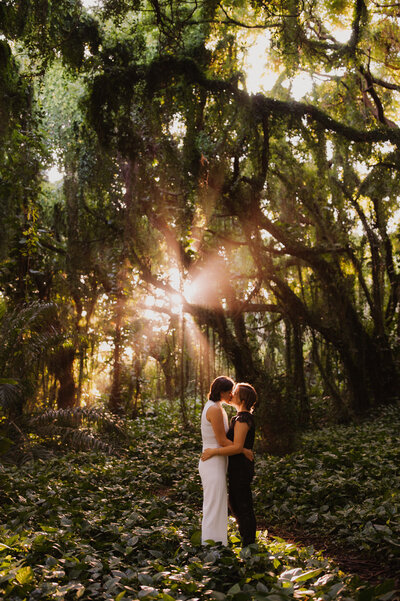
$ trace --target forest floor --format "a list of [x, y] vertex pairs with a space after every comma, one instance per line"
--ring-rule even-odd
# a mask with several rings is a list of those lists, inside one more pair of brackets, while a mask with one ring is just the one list
[[126, 448], [116, 455], [94, 452], [57, 453], [16, 465], [0, 463], [0, 597], [8, 601], [139, 601], [399, 601], [400, 589], [396, 576], [400, 573], [400, 486], [398, 433], [400, 429], [399, 406], [390, 406], [373, 419], [358, 425], [328, 428], [304, 435], [301, 448], [294, 454], [279, 459], [256, 452], [256, 475], [253, 485], [256, 514], [260, 517], [257, 545], [242, 549], [234, 520], [229, 518], [229, 546], [200, 546], [201, 485], [197, 467], [201, 444], [197, 427], [186, 432], [168, 406], [156, 413], [143, 416], [129, 423], [130, 432]]
[[385, 580], [392, 579], [396, 588], [400, 589], [400, 475], [398, 467], [400, 462], [400, 407], [398, 403], [387, 407], [367, 420], [356, 424], [326, 427], [303, 435], [302, 445], [298, 452], [280, 459], [266, 456], [256, 457], [257, 472], [255, 482], [255, 498], [260, 527], [267, 528], [270, 534], [301, 545], [312, 546], [337, 563], [344, 572], [355, 574], [372, 585], [376, 585]]
[[257, 526], [261, 529], [268, 529], [269, 535], [281, 538], [290, 543], [300, 546], [308, 547], [312, 546], [316, 549], [321, 551], [325, 557], [332, 559], [340, 568], [344, 573], [357, 575], [362, 580], [374, 586], [378, 585], [384, 581], [394, 579], [396, 589], [400, 589], [400, 574], [397, 569], [391, 566], [384, 560], [359, 551], [355, 551], [351, 546], [346, 547], [342, 544], [329, 537], [324, 537], [307, 533], [300, 529], [290, 528], [279, 526], [268, 528], [266, 524], [260, 522]]
[[[307, 533], [301, 527], [277, 525], [273, 527], [269, 526], [264, 520], [257, 519], [257, 529], [261, 531], [268, 531], [268, 536], [281, 539], [289, 544], [293, 544], [299, 547], [313, 547], [327, 557], [334, 561], [343, 572], [354, 575], [373, 586], [377, 586], [387, 580], [394, 580], [396, 589], [400, 589], [400, 574], [396, 567], [391, 566], [387, 561], [378, 557], [374, 557], [367, 553], [355, 550], [350, 546], [346, 546], [331, 537]], [[166, 500], [171, 496], [172, 488], [167, 486], [162, 486], [155, 489], [154, 494]], [[397, 597], [393, 597], [393, 601], [397, 601]], [[400, 600], [400, 591], [398, 599]]]

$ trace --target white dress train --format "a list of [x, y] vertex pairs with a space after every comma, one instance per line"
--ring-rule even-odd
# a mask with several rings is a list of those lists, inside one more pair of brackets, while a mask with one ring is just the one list
[[[223, 456], [214, 456], [205, 461], [199, 461], [199, 471], [201, 478], [203, 490], [203, 506], [202, 529], [201, 541], [204, 545], [208, 538], [227, 546], [228, 504], [226, 476], [227, 466], [227, 457]], [[207, 419], [206, 414], [208, 409], [214, 402], [209, 400], [204, 407], [201, 418], [201, 429], [203, 449], [220, 447], [217, 441], [211, 424]], [[223, 408], [223, 414], [225, 433], [228, 429], [228, 416]]]

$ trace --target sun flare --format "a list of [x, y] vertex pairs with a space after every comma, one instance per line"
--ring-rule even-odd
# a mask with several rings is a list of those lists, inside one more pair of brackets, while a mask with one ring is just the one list
[[195, 303], [200, 291], [199, 287], [199, 283], [196, 278], [194, 280], [189, 276], [184, 278], [180, 270], [174, 267], [169, 270], [168, 279], [169, 284], [174, 290], [174, 292], [167, 294], [171, 311], [176, 314], [182, 313], [185, 303]]

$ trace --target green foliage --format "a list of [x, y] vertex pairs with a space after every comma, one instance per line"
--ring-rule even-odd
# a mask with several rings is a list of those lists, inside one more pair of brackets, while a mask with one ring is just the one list
[[[1, 459], [4, 464], [16, 464], [20, 465], [38, 458], [47, 459], [55, 453], [67, 452], [71, 450], [101, 452], [111, 454], [117, 454], [127, 446], [131, 438], [123, 421], [103, 410], [92, 408], [77, 408], [46, 410], [38, 414], [25, 415], [18, 420], [9, 421], [5, 420], [0, 425], [0, 451]], [[4, 391], [0, 386], [0, 399]]]
[[24, 74], [11, 46], [6, 39], [0, 39], [0, 46], [0, 181], [0, 228], [2, 233], [0, 237], [0, 287], [4, 289], [3, 279], [7, 278], [9, 269], [17, 254], [24, 255], [30, 254], [31, 248], [35, 244], [36, 208], [35, 201], [38, 188], [38, 173], [46, 154], [38, 128], [40, 120], [36, 111], [32, 104], [34, 91], [31, 81]]
[[386, 407], [379, 418], [356, 425], [328, 428], [304, 436], [302, 450], [279, 460], [265, 456], [257, 462], [257, 502], [258, 512], [270, 524], [294, 523], [306, 531], [333, 538], [350, 547], [384, 558], [395, 565], [400, 566], [400, 547], [398, 542], [400, 535], [400, 479], [398, 469], [400, 454], [398, 435], [400, 424], [399, 405]]
[[[245, 549], [240, 549], [234, 523], [230, 522], [228, 548], [199, 546], [199, 513], [201, 509], [201, 489], [197, 466], [200, 448], [199, 435], [184, 431], [174, 416], [177, 412], [170, 406], [158, 403], [157, 414], [139, 418], [129, 425], [133, 439], [127, 457], [120, 458], [91, 453], [79, 453], [23, 466], [2, 468], [0, 494], [2, 521], [0, 529], [0, 593], [9, 601], [28, 600], [82, 599], [175, 600], [208, 599], [218, 601], [273, 601], [303, 598], [328, 601], [332, 599], [383, 601], [394, 599], [393, 581], [375, 587], [364, 585], [358, 578], [349, 576], [311, 547], [301, 548], [259, 531], [257, 543]], [[258, 471], [264, 468], [264, 462], [257, 457]], [[279, 461], [271, 459], [271, 464], [280, 465]]]
[[99, 39], [97, 22], [84, 11], [79, 0], [23, 0], [19, 3], [3, 2], [0, 14], [1, 31], [9, 38], [24, 42], [30, 54], [38, 64], [44, 65], [53, 59], [56, 50], [61, 52], [66, 63], [75, 68], [80, 67], [83, 63], [85, 44], [92, 52], [98, 47]]
[[10, 410], [12, 411], [13, 407], [21, 405], [23, 401], [22, 396], [22, 392], [20, 387], [17, 381], [9, 378], [0, 378], [0, 406], [7, 414]]
[[[18, 105], [23, 101], [21, 97], [17, 97], [23, 92], [23, 85], [19, 78], [18, 68], [12, 55], [11, 49], [6, 40], [2, 39], [0, 42], [0, 79], [2, 82], [2, 88], [0, 94], [0, 115], [1, 119], [0, 130], [0, 139], [2, 139], [9, 127], [11, 118], [14, 117], [14, 113], [18, 110]], [[13, 103], [11, 100], [13, 97]]]
[[[188, 280], [199, 274], [205, 294], [186, 308], [202, 328], [207, 327], [228, 367], [257, 384], [264, 413], [266, 445], [281, 453], [294, 449], [301, 407], [306, 414], [309, 392], [335, 400], [337, 412], [350, 417], [398, 395], [398, 178], [399, 158], [387, 142], [399, 140], [396, 72], [399, 47], [395, 8], [360, 1], [348, 6], [341, 0], [302, 2], [297, 0], [153, 1], [108, 0], [89, 12], [80, 0], [21, 0], [0, 5], [0, 135], [4, 140], [0, 153], [0, 283], [3, 296], [16, 305], [34, 298], [55, 299], [62, 308], [64, 331], [68, 332], [69, 353], [58, 357], [69, 369], [70, 405], [95, 370], [96, 344], [114, 342], [114, 399], [121, 398], [123, 350], [135, 351], [136, 366], [144, 362], [150, 344], [134, 345], [125, 323], [132, 320], [130, 301], [138, 304], [158, 292], [165, 298], [165, 313], [173, 309], [167, 279], [172, 265]], [[243, 67], [247, 50], [263, 41], [266, 61], [280, 76], [269, 92], [248, 95]], [[50, 155], [65, 172], [64, 185], [40, 187], [41, 171]], [[300, 103], [293, 100], [297, 73], [309, 73], [314, 85]], [[27, 390], [35, 404], [35, 362], [28, 356]], [[17, 405], [17, 390], [6, 383], [1, 397], [3, 406]], [[61, 382], [62, 370], [43, 371], [43, 398], [47, 404], [51, 373]], [[152, 355], [163, 356], [163, 342], [155, 324], [143, 337], [160, 342]], [[23, 338], [20, 369], [32, 338], [28, 332]], [[347, 30], [349, 42], [339, 42], [338, 24]], [[273, 376], [279, 383], [276, 391], [267, 387]], [[7, 367], [4, 378], [21, 378]], [[284, 331], [297, 331], [295, 343]], [[176, 360], [169, 373], [180, 371]], [[220, 267], [212, 271], [217, 256]]]
[[4, 313], [0, 317], [0, 373], [2, 377], [0, 381], [0, 405], [5, 412], [15, 413], [21, 413], [23, 403], [34, 391], [37, 384], [36, 373], [39, 362], [60, 340], [60, 335], [56, 327], [56, 308], [54, 304], [32, 303]]
[[127, 443], [129, 436], [124, 424], [121, 420], [105, 411], [92, 408], [77, 407], [69, 409], [48, 410], [30, 418], [29, 425], [31, 431], [38, 435], [43, 442], [47, 440], [58, 441], [64, 447], [80, 450], [100, 450], [108, 452], [112, 452], [115, 448]]
[[292, 400], [294, 395], [293, 391], [288, 391], [285, 395], [285, 382], [278, 378], [268, 380], [267, 393], [264, 398], [264, 402], [259, 407], [257, 413], [257, 421], [262, 438], [262, 442], [263, 450], [278, 456], [286, 455], [292, 453], [296, 448], [298, 444], [298, 417], [295, 406]]
[[75, 68], [80, 68], [84, 62], [85, 56], [85, 50], [88, 48], [92, 53], [97, 51], [100, 41], [97, 22], [91, 17], [87, 15], [72, 16], [67, 12], [63, 25], [61, 45], [61, 50], [64, 61], [68, 66]]

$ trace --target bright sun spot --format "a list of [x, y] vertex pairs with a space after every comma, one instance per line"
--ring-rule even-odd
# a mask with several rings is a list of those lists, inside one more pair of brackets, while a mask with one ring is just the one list
[[353, 30], [337, 28], [332, 32], [333, 37], [339, 42], [344, 44], [348, 42], [350, 39]]
[[168, 281], [171, 286], [176, 290], [179, 290], [181, 285], [182, 279], [182, 277], [179, 269], [175, 267], [173, 267], [169, 269], [168, 274]]
[[[247, 37], [242, 40], [244, 48], [242, 54], [243, 65], [246, 76], [246, 89], [251, 94], [271, 92], [279, 77], [282, 72], [282, 67], [271, 68], [268, 63], [268, 57], [271, 40], [269, 32], [256, 33], [251, 36], [247, 33]], [[292, 78], [288, 78], [282, 81], [282, 86], [289, 90], [293, 98], [298, 101], [311, 92], [313, 84], [313, 78], [310, 74], [302, 72], [296, 75]], [[339, 42], [344, 44], [348, 42], [352, 33], [351, 29], [335, 28], [332, 32], [333, 37]], [[342, 74], [338, 71], [330, 71], [330, 75], [338, 75]], [[248, 43], [249, 38], [254, 41]]]
[[99, 0], [82, 0], [82, 3], [86, 9], [90, 10], [91, 9], [99, 8]]
[[171, 121], [169, 125], [169, 131], [172, 136], [180, 141], [183, 146], [183, 140], [186, 134], [186, 125], [181, 114], [176, 113]]
[[156, 291], [155, 295], [149, 295], [145, 297], [144, 302], [146, 308], [143, 312], [143, 315], [146, 319], [157, 322], [163, 319], [162, 314], [162, 309], [166, 305], [164, 296], [158, 296], [160, 291]]
[[291, 91], [291, 95], [296, 101], [300, 101], [305, 95], [311, 92], [313, 83], [312, 77], [306, 73], [300, 73], [291, 80], [288, 80], [282, 84], [283, 86]]
[[182, 315], [183, 309], [185, 303], [195, 303], [201, 291], [202, 282], [190, 279], [190, 276], [182, 281], [182, 274], [178, 268], [173, 267], [168, 270], [167, 282], [172, 290], [168, 291], [158, 289], [147, 295], [144, 300], [144, 308], [142, 314], [145, 318], [155, 323], [159, 322], [159, 326], [162, 327], [162, 322], [166, 323], [166, 316], [169, 312], [175, 315]]
[[[246, 87], [248, 92], [252, 94], [270, 92], [274, 86], [280, 74], [279, 69], [274, 69], [268, 66], [268, 52], [270, 44], [270, 35], [268, 31], [261, 34], [256, 34], [254, 41], [243, 53], [243, 59], [246, 76]], [[312, 77], [305, 73], [301, 73], [290, 79], [286, 79], [282, 84], [285, 88], [290, 89], [292, 97], [296, 100], [300, 100], [303, 96], [310, 92], [312, 88]]]
[[197, 287], [196, 286], [196, 282], [194, 282], [189, 278], [182, 280], [182, 275], [177, 268], [171, 268], [169, 271], [169, 275], [168, 279], [170, 284], [176, 292], [169, 295], [169, 299], [171, 310], [174, 314], [178, 314], [182, 313], [184, 302], [191, 303], [195, 301]]
[[170, 296], [170, 300], [171, 312], [175, 314], [181, 314], [182, 312], [183, 304], [183, 300], [180, 294], [173, 294], [171, 295]]
[[255, 41], [247, 50], [244, 55], [244, 60], [246, 76], [246, 87], [248, 92], [254, 94], [258, 92], [264, 92], [272, 89], [279, 75], [279, 73], [267, 67], [267, 50], [270, 44], [270, 37], [269, 32], [257, 36]]
[[57, 166], [53, 166], [45, 172], [45, 174], [47, 178], [50, 183], [54, 183], [58, 182], [62, 180], [64, 176], [63, 172], [59, 170]]
[[102, 353], [109, 353], [113, 348], [112, 344], [105, 340], [106, 341], [102, 341], [99, 346], [99, 352]]
[[133, 347], [125, 347], [124, 352], [125, 357], [129, 360], [127, 361], [132, 361], [132, 360], [134, 356], [134, 350], [131, 348]]

